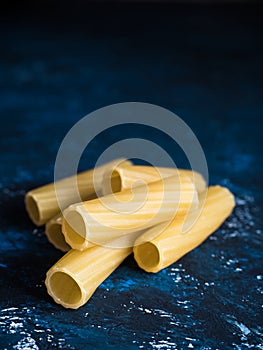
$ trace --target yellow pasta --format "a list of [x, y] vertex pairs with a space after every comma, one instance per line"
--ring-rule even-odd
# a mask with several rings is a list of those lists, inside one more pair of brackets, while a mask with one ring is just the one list
[[62, 232], [62, 215], [58, 214], [46, 223], [45, 229], [46, 235], [50, 243], [52, 244], [58, 249], [64, 252], [70, 251], [70, 247], [65, 240], [65, 238]]
[[91, 243], [100, 245], [104, 245], [118, 238], [127, 236], [130, 240], [130, 235], [137, 231], [143, 230], [159, 223], [171, 220], [175, 215], [180, 216], [186, 214], [190, 207], [198, 208], [198, 196], [194, 186], [189, 177], [180, 177], [174, 176], [142, 186], [135, 187], [132, 192], [128, 190], [105, 196], [94, 200], [72, 205], [63, 212], [62, 228], [66, 241], [72, 248], [82, 250], [87, 248]]
[[[95, 177], [94, 176], [94, 169], [89, 170], [78, 174], [78, 175], [63, 179], [57, 182], [46, 185], [30, 191], [26, 195], [25, 200], [26, 208], [30, 217], [34, 223], [38, 226], [45, 224], [50, 219], [71, 204], [79, 201], [78, 194], [75, 193], [73, 183], [77, 180], [78, 191], [83, 201], [97, 197], [95, 189], [101, 188], [102, 181], [104, 173], [107, 170], [113, 168], [124, 160], [118, 159], [96, 168]], [[127, 160], [123, 163], [131, 165], [130, 161]], [[59, 205], [57, 198], [57, 193], [59, 196]]]
[[46, 281], [45, 282], [48, 292], [55, 302], [62, 305], [66, 308], [76, 309], [85, 304], [90, 298], [99, 285], [111, 274], [132, 251], [132, 248], [124, 248], [120, 249], [108, 248], [97, 246], [91, 248], [84, 251], [71, 250], [54, 265], [47, 273]]
[[218, 186], [208, 188], [207, 196], [204, 200], [204, 207], [200, 211], [199, 216], [196, 216], [196, 213], [187, 216], [187, 221], [196, 220], [188, 232], [182, 233], [185, 222], [185, 218], [180, 218], [175, 220], [167, 227], [160, 225], [149, 230], [138, 238], [135, 244], [134, 251], [134, 257], [139, 266], [146, 271], [151, 272], [157, 272], [175, 262], [188, 252], [192, 250], [200, 244], [212, 233], [218, 228], [231, 213], [235, 205], [234, 197], [228, 189]]
[[[71, 248], [67, 243], [65, 239], [64, 235], [62, 231], [62, 214], [59, 214], [49, 220], [45, 225], [45, 232], [49, 241], [53, 246], [62, 251], [65, 252], [69, 251]], [[129, 161], [125, 161], [122, 165], [122, 169], [123, 168], [129, 164], [131, 163]], [[113, 166], [115, 163], [114, 161]]]
[[105, 195], [112, 192], [117, 192], [121, 191], [125, 189], [129, 189], [136, 184], [139, 185], [143, 182], [148, 183], [160, 180], [160, 179], [172, 176], [189, 176], [195, 185], [197, 192], [202, 193], [206, 188], [206, 182], [201, 174], [195, 171], [172, 168], [157, 167], [147, 166], [132, 166], [126, 165], [124, 166], [120, 165], [113, 169], [115, 170], [110, 169], [105, 172], [102, 187], [102, 193]]

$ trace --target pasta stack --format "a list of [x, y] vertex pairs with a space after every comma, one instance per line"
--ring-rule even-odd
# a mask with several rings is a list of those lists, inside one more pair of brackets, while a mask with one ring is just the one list
[[[47, 271], [46, 283], [47, 291], [55, 301], [67, 308], [77, 309], [88, 301], [96, 289], [121, 263], [132, 251], [139, 267], [146, 271], [155, 273], [172, 264], [199, 245], [222, 224], [231, 213], [235, 205], [234, 197], [228, 189], [218, 186], [208, 187], [202, 175], [194, 171], [179, 169], [145, 166], [135, 166], [130, 161], [119, 159], [100, 167], [60, 181], [31, 191], [26, 195], [25, 202], [30, 218], [38, 225], [46, 223], [46, 232], [48, 240], [57, 248], [67, 253]], [[78, 197], [71, 186], [72, 181], [77, 181], [79, 194], [82, 202], [75, 203]]]

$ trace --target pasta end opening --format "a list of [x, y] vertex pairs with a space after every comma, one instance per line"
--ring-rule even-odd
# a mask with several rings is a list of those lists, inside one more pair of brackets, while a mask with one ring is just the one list
[[122, 181], [120, 173], [116, 170], [115, 169], [112, 173], [111, 178], [111, 190], [113, 193], [120, 192], [122, 189]]
[[79, 303], [82, 299], [82, 292], [80, 287], [76, 281], [69, 275], [65, 272], [57, 271], [52, 274], [49, 280], [49, 288], [51, 293], [52, 293], [59, 303], [74, 306], [74, 305]]
[[29, 194], [28, 194], [25, 199], [26, 205], [27, 210], [30, 217], [35, 224], [38, 225], [40, 224], [40, 213], [37, 201]]
[[160, 262], [160, 256], [158, 248], [154, 244], [150, 242], [147, 242], [137, 247], [136, 248], [136, 257], [135, 257], [140, 266], [147, 268], [145, 269], [150, 269], [154, 268], [158, 266]]
[[63, 231], [64, 232], [67, 243], [73, 248], [76, 246], [80, 246], [84, 244], [85, 244], [86, 238], [86, 226], [84, 220], [81, 215], [81, 214], [74, 210], [75, 211], [69, 211], [65, 216]]
[[49, 240], [55, 247], [63, 251], [67, 251], [70, 250], [70, 247], [65, 240], [65, 238], [62, 232], [62, 225], [57, 223], [53, 223], [46, 231], [46, 233]]

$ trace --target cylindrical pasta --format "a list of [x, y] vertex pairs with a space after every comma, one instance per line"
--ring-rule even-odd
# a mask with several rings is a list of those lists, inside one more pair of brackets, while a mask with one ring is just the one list
[[108, 248], [97, 246], [95, 246], [82, 252], [77, 250], [71, 250], [54, 265], [47, 273], [46, 281], [45, 282], [48, 292], [56, 303], [63, 305], [66, 308], [76, 309], [85, 304], [89, 299], [97, 288], [121, 263], [133, 250], [130, 248], [124, 248], [120, 249], [112, 248]]
[[[67, 243], [65, 239], [64, 235], [62, 231], [62, 213], [61, 213], [50, 219], [45, 225], [45, 232], [50, 243], [52, 244], [58, 249], [64, 252], [68, 252], [71, 248]], [[125, 161], [122, 165], [123, 168], [128, 165], [129, 167], [130, 161]], [[115, 164], [117, 160], [113, 163], [108, 164], [109, 168], [115, 165]], [[107, 167], [107, 173], [109, 169]], [[100, 183], [103, 183], [103, 179], [102, 182]]]
[[129, 189], [135, 185], [138, 185], [142, 182], [148, 183], [160, 180], [160, 179], [172, 176], [189, 176], [195, 185], [197, 192], [202, 193], [206, 188], [206, 182], [202, 175], [195, 171], [173, 168], [158, 167], [148, 166], [125, 166], [120, 165], [113, 169], [110, 169], [105, 172], [102, 187], [102, 194], [106, 195], [107, 194], [113, 192], [117, 192], [121, 191], [125, 189]]
[[185, 215], [188, 211], [190, 207], [198, 208], [198, 196], [194, 186], [189, 177], [179, 177], [173, 176], [162, 180], [150, 183], [145, 186], [140, 186], [133, 188], [133, 191], [127, 190], [82, 203], [72, 205], [63, 212], [62, 228], [66, 241], [72, 248], [82, 250], [88, 247], [89, 243], [100, 245], [106, 245], [110, 242], [116, 239], [127, 235], [130, 245], [130, 239], [129, 234], [148, 228], [159, 223], [171, 220], [175, 216]]
[[136, 261], [141, 268], [148, 272], [157, 272], [175, 262], [188, 252], [192, 250], [200, 244], [212, 233], [218, 228], [231, 213], [235, 205], [234, 197], [228, 189], [218, 186], [208, 187], [207, 197], [204, 200], [204, 205], [200, 210], [199, 216], [194, 213], [186, 218], [187, 221], [196, 220], [188, 232], [182, 233], [185, 222], [185, 218], [180, 218], [173, 221], [168, 227], [164, 228], [163, 225], [159, 225], [149, 230], [140, 236], [137, 240], [134, 247], [134, 256]]
[[64, 236], [62, 232], [62, 214], [58, 214], [46, 223], [45, 228], [45, 232], [48, 239], [51, 244], [52, 244], [58, 249], [64, 252], [68, 252], [71, 248], [67, 243]]
[[[25, 203], [27, 211], [32, 221], [38, 226], [45, 224], [50, 219], [71, 204], [79, 201], [79, 195], [83, 201], [84, 200], [92, 199], [97, 197], [96, 190], [101, 188], [103, 176], [105, 171], [114, 167], [122, 162], [129, 165], [132, 163], [127, 160], [118, 159], [96, 168], [94, 178], [94, 169], [89, 170], [56, 182], [56, 184], [52, 183], [30, 191], [26, 194]], [[76, 181], [79, 193], [75, 193], [75, 187], [71, 185]], [[57, 196], [59, 196], [59, 203], [57, 197]]]

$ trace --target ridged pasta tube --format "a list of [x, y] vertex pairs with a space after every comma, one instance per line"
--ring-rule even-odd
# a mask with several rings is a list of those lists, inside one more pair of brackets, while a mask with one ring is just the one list
[[124, 248], [120, 249], [108, 248], [97, 246], [95, 246], [84, 251], [72, 250], [65, 255], [56, 263], [50, 269], [47, 273], [47, 276], [45, 282], [48, 292], [55, 302], [67, 308], [77, 309], [88, 301], [97, 288], [122, 262], [133, 250], [130, 248]]
[[[182, 233], [185, 222], [185, 218], [177, 218], [168, 227], [164, 228], [163, 225], [159, 225], [149, 230], [140, 236], [137, 240], [134, 249], [134, 256], [136, 261], [141, 268], [148, 272], [157, 272], [177, 261], [184, 255], [198, 246], [221, 225], [224, 221], [231, 213], [235, 205], [234, 195], [226, 188], [218, 186], [208, 187], [207, 197], [204, 200], [204, 204], [198, 216], [195, 212], [186, 219], [191, 227], [188, 232]], [[191, 225], [192, 219], [196, 221]]]
[[[118, 164], [122, 162], [125, 164], [131, 164], [131, 162], [127, 160], [118, 159], [96, 168], [94, 177], [94, 169], [82, 172], [74, 176], [69, 177], [56, 182], [56, 185], [52, 183], [46, 185], [30, 191], [26, 194], [25, 203], [27, 211], [32, 221], [38, 226], [45, 224], [50, 219], [71, 204], [79, 201], [79, 194], [83, 201], [97, 197], [96, 190], [101, 189], [102, 181], [104, 173], [106, 170], [114, 168]], [[75, 193], [75, 187], [71, 185], [77, 180], [78, 193]], [[59, 202], [58, 204], [57, 196], [59, 196]]]
[[106, 195], [107, 194], [113, 192], [113, 193], [121, 191], [125, 189], [130, 189], [134, 186], [139, 185], [143, 182], [148, 183], [160, 180], [167, 177], [174, 176], [189, 176], [194, 184], [198, 193], [200, 193], [206, 190], [206, 182], [202, 175], [196, 171], [173, 168], [158, 167], [148, 166], [138, 166], [120, 165], [113, 169], [114, 170], [110, 169], [105, 172], [102, 187], [102, 194]]
[[72, 205], [63, 212], [62, 228], [66, 241], [72, 248], [82, 250], [87, 248], [91, 243], [99, 245], [105, 245], [118, 238], [128, 236], [136, 231], [140, 231], [162, 222], [172, 220], [174, 216], [181, 216], [186, 214], [190, 207], [198, 208], [198, 196], [195, 187], [189, 177], [182, 177], [173, 176], [165, 179], [147, 184], [143, 186], [134, 187], [132, 192], [128, 190], [105, 196], [94, 200]]

